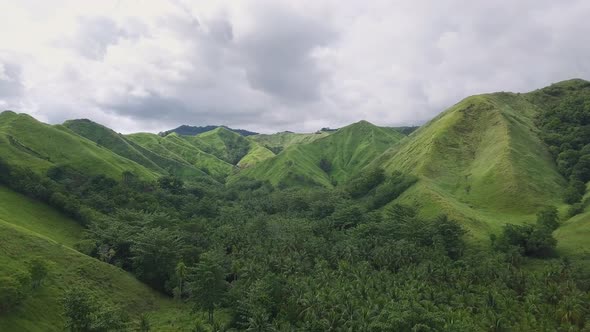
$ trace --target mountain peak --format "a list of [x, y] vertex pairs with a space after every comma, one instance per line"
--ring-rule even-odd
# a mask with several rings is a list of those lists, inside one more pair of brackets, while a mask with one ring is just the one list
[[218, 125], [196, 126], [182, 125], [178, 127], [170, 130], [168, 130], [160, 133], [160, 136], [165, 136], [171, 133], [176, 133], [180, 135], [187, 136], [194, 136], [220, 128], [224, 128], [228, 130], [243, 136], [249, 136], [258, 134], [258, 133], [242, 129], [235, 129], [228, 127], [224, 125]]

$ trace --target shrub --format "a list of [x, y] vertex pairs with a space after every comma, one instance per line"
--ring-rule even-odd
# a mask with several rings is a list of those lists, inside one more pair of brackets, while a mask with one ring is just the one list
[[27, 285], [26, 278], [17, 278], [14, 276], [5, 276], [0, 278], [0, 314], [4, 313], [9, 312], [15, 308], [26, 298], [27, 292]]

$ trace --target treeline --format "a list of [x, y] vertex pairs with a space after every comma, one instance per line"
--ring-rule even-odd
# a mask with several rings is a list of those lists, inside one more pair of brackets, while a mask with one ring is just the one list
[[537, 116], [537, 124], [541, 130], [540, 135], [543, 140], [548, 146], [551, 153], [556, 162], [558, 171], [570, 181], [565, 194], [565, 202], [573, 205], [570, 211], [570, 215], [574, 215], [583, 211], [585, 204], [582, 199], [586, 191], [586, 184], [590, 179], [590, 86], [586, 83], [571, 83], [583, 86], [561, 87], [554, 86], [544, 89], [533, 95], [538, 104], [544, 105]]
[[[451, 331], [509, 331], [588, 330], [590, 278], [567, 260], [551, 260], [534, 270], [522, 268], [524, 256], [549, 256], [554, 244], [550, 231], [559, 224], [553, 209], [542, 210], [535, 225], [509, 226], [493, 242], [495, 250], [470, 248], [465, 244], [466, 232], [459, 224], [445, 216], [432, 219], [421, 218], [412, 207], [388, 204], [415, 183], [414, 178], [398, 173], [387, 175], [380, 169], [369, 171], [334, 190], [318, 188], [275, 188], [266, 182], [244, 180], [225, 186], [203, 183], [187, 184], [173, 177], [164, 177], [155, 182], [144, 182], [127, 173], [120, 182], [100, 176], [86, 176], [66, 167], [54, 167], [43, 178], [23, 169], [15, 169], [1, 163], [0, 180], [12, 187], [55, 206], [87, 226], [87, 237], [76, 246], [82, 252], [130, 271], [147, 284], [208, 314], [208, 320], [195, 322], [195, 330], [305, 331]], [[125, 317], [113, 314], [107, 299], [92, 298], [82, 290], [72, 290], [64, 295], [64, 312], [69, 330], [96, 330], [125, 328]], [[149, 318], [142, 317], [142, 330], [149, 330]]]

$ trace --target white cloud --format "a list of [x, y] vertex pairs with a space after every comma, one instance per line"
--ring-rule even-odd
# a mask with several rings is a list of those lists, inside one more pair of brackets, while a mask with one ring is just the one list
[[590, 44], [582, 42], [581, 36], [590, 29], [590, 3], [582, 0], [560, 2], [541, 0], [479, 2], [455, 0], [445, 1], [310, 1], [220, 0], [216, 1], [112, 0], [92, 2], [66, 1], [45, 2], [0, 0], [0, 96], [2, 107], [30, 113], [42, 120], [57, 123], [69, 118], [90, 118], [124, 132], [142, 130], [157, 131], [181, 124], [225, 124], [259, 131], [312, 130], [325, 126], [335, 127], [364, 119], [383, 125], [422, 123], [467, 95], [500, 90], [526, 91], [572, 77], [590, 78]]

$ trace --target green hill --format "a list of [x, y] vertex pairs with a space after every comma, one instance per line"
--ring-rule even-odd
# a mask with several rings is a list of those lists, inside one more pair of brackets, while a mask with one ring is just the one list
[[213, 130], [194, 136], [182, 136], [189, 142], [200, 149], [217, 157], [222, 160], [234, 165], [238, 165], [245, 159], [242, 163], [250, 166], [257, 162], [274, 156], [274, 153], [255, 142], [224, 127], [219, 127]]
[[87, 174], [103, 174], [116, 179], [120, 179], [124, 171], [130, 171], [145, 179], [156, 179], [156, 173], [142, 166], [131, 160], [124, 158], [93, 142], [76, 134], [64, 126], [53, 126], [42, 123], [27, 115], [7, 111], [0, 114], [0, 156], [9, 163], [28, 167], [42, 174], [55, 165], [67, 165]]
[[317, 185], [332, 187], [334, 183], [342, 183], [357, 173], [375, 158], [404, 137], [403, 135], [395, 131], [378, 127], [365, 121], [361, 121], [343, 128], [328, 136], [314, 140], [306, 144], [293, 144], [275, 157], [267, 160], [241, 172], [237, 177], [248, 177], [269, 181], [274, 184], [291, 185]]
[[178, 331], [186, 322], [180, 308], [174, 303], [138, 281], [130, 274], [118, 268], [82, 254], [72, 249], [73, 244], [80, 240], [82, 233], [82, 227], [43, 204], [20, 195], [4, 187], [0, 187], [0, 255], [0, 278], [26, 272], [30, 261], [34, 259], [41, 259], [48, 264], [48, 275], [42, 286], [35, 290], [13, 311], [0, 315], [0, 331], [63, 331], [64, 327], [60, 299], [65, 291], [74, 287], [83, 287], [102, 300], [121, 307], [132, 318], [132, 324], [136, 324], [140, 314], [147, 313], [153, 329], [160, 331]]
[[488, 234], [507, 222], [519, 222], [532, 220], [534, 214], [541, 206], [561, 204], [565, 180], [558, 172], [548, 150], [539, 137], [534, 120], [537, 109], [521, 95], [508, 93], [496, 93], [469, 97], [455, 105], [410, 135], [407, 140], [383, 154], [372, 164], [380, 166], [391, 172], [396, 170], [418, 176], [421, 180], [416, 186], [402, 197], [402, 201], [413, 202], [421, 206], [424, 212], [431, 215], [445, 213], [468, 222], [478, 235]]
[[278, 154], [278, 153], [292, 145], [297, 144], [303, 144], [310, 143], [316, 140], [328, 136], [333, 132], [322, 131], [315, 133], [305, 133], [283, 132], [272, 134], [259, 134], [248, 137], [253, 140], [267, 148], [272, 151]]
[[196, 136], [184, 136], [173, 133], [163, 136], [146, 133], [131, 134], [126, 136], [129, 141], [162, 157], [181, 163], [190, 165], [198, 170], [210, 175], [217, 180], [222, 182], [231, 174], [238, 170], [236, 166], [243, 168], [249, 167], [261, 161], [275, 156], [272, 152], [255, 142], [223, 127], [218, 128]]
[[72, 120], [64, 122], [64, 126], [81, 136], [93, 141], [100, 146], [104, 147], [121, 156], [131, 160], [161, 175], [170, 174], [175, 175], [183, 179], [188, 180], [196, 179], [208, 176], [203, 172], [184, 160], [175, 160], [159, 154], [141, 146], [132, 141], [123, 135], [117, 133], [110, 129], [89, 120], [84, 119], [82, 120]]
[[130, 141], [165, 158], [184, 164], [190, 165], [201, 172], [208, 174], [217, 180], [222, 181], [233, 171], [234, 166], [222, 160], [211, 154], [205, 152], [192, 144], [184, 137], [173, 133], [163, 137], [154, 134], [146, 133], [139, 133], [126, 136]]

